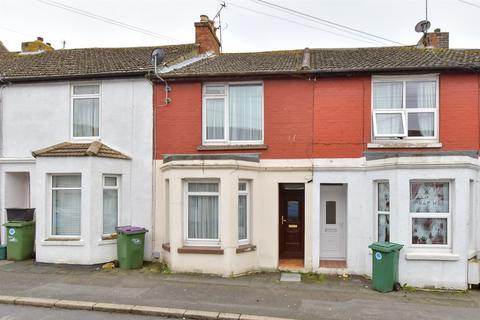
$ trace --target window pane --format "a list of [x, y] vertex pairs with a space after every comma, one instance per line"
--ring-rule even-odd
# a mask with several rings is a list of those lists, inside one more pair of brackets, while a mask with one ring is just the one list
[[449, 182], [412, 182], [410, 186], [410, 212], [435, 213], [449, 213]]
[[73, 137], [82, 137], [99, 136], [99, 98], [87, 98], [85, 99], [73, 99]]
[[191, 192], [218, 192], [218, 184], [216, 183], [188, 183], [188, 191]]
[[398, 135], [402, 135], [404, 132], [402, 117], [401, 113], [377, 113], [375, 117], [376, 119], [377, 134], [382, 135], [391, 135], [395, 134]]
[[218, 239], [218, 196], [188, 196], [188, 238], [193, 239]]
[[99, 94], [100, 89], [98, 85], [83, 85], [81, 86], [74, 86], [74, 88], [73, 90], [75, 95], [92, 94]]
[[440, 244], [447, 245], [447, 218], [412, 218], [412, 244]]
[[238, 202], [238, 236], [239, 240], [243, 240], [248, 238], [247, 231], [247, 195], [239, 195]]
[[434, 135], [434, 113], [426, 112], [428, 113], [408, 113], [408, 136], [430, 137]]
[[234, 141], [243, 141], [262, 140], [262, 128], [263, 124], [262, 111], [262, 103], [263, 89], [262, 85], [233, 85], [229, 87], [229, 93], [230, 97], [229, 102], [230, 111], [229, 115], [230, 121], [230, 139]]
[[410, 81], [406, 83], [406, 108], [436, 108], [436, 81]]
[[81, 218], [81, 190], [52, 190], [52, 235], [80, 236]]
[[117, 177], [112, 177], [106, 176], [108, 177], [104, 177], [104, 185], [108, 187], [116, 187], [117, 185]]
[[225, 94], [225, 86], [223, 85], [207, 85], [205, 88], [205, 94]]
[[59, 175], [55, 176], [52, 176], [52, 187], [55, 188], [80, 188], [81, 186], [81, 176], [79, 175]]
[[390, 240], [390, 232], [389, 227], [390, 221], [389, 223], [390, 216], [385, 214], [379, 214], [378, 217], [378, 241], [381, 242], [389, 242]]
[[403, 82], [374, 82], [373, 85], [373, 109], [398, 109], [402, 108], [403, 92]]
[[224, 139], [224, 124], [225, 116], [224, 112], [225, 104], [224, 99], [206, 99], [206, 139], [213, 140], [219, 140]]
[[378, 184], [378, 211], [389, 212], [390, 210], [390, 200], [389, 187], [389, 183], [387, 182], [381, 182], [379, 183]]
[[288, 222], [297, 222], [299, 219], [299, 201], [288, 201], [287, 205], [288, 207], [287, 208]]
[[247, 186], [246, 182], [239, 182], [238, 186], [238, 190], [241, 191], [245, 191], [247, 190]]
[[326, 201], [326, 224], [336, 224], [336, 201]]
[[118, 211], [118, 190], [104, 189], [103, 192], [103, 234], [110, 234], [115, 232], [115, 227], [117, 227]]

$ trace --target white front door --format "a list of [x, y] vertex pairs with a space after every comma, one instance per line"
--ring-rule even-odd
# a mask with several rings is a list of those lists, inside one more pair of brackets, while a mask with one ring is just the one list
[[320, 190], [320, 202], [321, 206], [320, 219], [321, 223], [320, 238], [320, 260], [344, 260], [346, 257], [345, 243], [346, 227], [346, 186], [342, 185], [321, 185]]

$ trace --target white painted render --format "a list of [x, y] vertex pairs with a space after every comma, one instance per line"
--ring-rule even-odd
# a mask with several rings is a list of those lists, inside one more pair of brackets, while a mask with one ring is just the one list
[[[36, 250], [37, 260], [43, 262], [89, 264], [106, 262], [116, 258], [115, 240], [100, 241], [102, 233], [102, 174], [121, 174], [121, 199], [119, 224], [129, 224], [143, 226], [150, 230], [146, 238], [145, 259], [151, 259], [152, 227], [152, 111], [152, 84], [145, 79], [110, 79], [97, 81], [47, 82], [9, 85], [3, 92], [3, 153], [0, 158], [0, 222], [5, 223], [5, 209], [11, 200], [11, 177], [8, 172], [29, 172], [30, 182], [30, 206], [36, 208]], [[71, 85], [85, 83], [101, 84], [100, 121], [100, 142], [129, 156], [132, 160], [118, 160], [93, 157], [39, 158], [33, 159], [30, 152], [66, 141], [75, 142], [86, 141], [71, 138]], [[53, 173], [82, 173], [82, 194], [81, 239], [77, 241], [46, 241], [50, 224], [50, 213], [48, 187], [48, 176]]]
[[[390, 180], [390, 232], [391, 240], [405, 245], [400, 254], [399, 271], [399, 282], [420, 287], [437, 287], [465, 289], [467, 285], [467, 269], [468, 259], [480, 251], [478, 239], [472, 232], [478, 233], [478, 173], [480, 168], [478, 159], [460, 156], [441, 156], [443, 157], [399, 158], [367, 161], [363, 158], [355, 159], [275, 160], [262, 160], [258, 163], [227, 160], [221, 160], [156, 162], [156, 177], [157, 191], [155, 251], [162, 252], [162, 258], [166, 260], [174, 271], [202, 272], [229, 275], [261, 270], [278, 269], [278, 184], [286, 182], [305, 182], [305, 252], [304, 271], [371, 275], [372, 255], [368, 246], [376, 240], [375, 201], [375, 181]], [[221, 246], [225, 251], [224, 255], [178, 253], [177, 248], [184, 246], [183, 195], [183, 180], [200, 179], [217, 179], [220, 183], [220, 227]], [[410, 180], [448, 180], [450, 184], [451, 202], [451, 247], [446, 249], [418, 248], [410, 244], [409, 189]], [[320, 268], [320, 190], [322, 184], [343, 184], [346, 195], [346, 269], [336, 269]], [[237, 254], [237, 182], [241, 179], [250, 180], [252, 185], [252, 244], [258, 246], [256, 251]], [[171, 252], [163, 251], [160, 244], [170, 242]], [[169, 185], [168, 200], [165, 189], [165, 185]]]

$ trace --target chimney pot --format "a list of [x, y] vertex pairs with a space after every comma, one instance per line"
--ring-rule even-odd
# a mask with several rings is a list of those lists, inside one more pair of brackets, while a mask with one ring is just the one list
[[433, 31], [437, 33], [441, 32], [441, 29], [440, 28], [437, 28]]
[[209, 17], [206, 15], [200, 15], [200, 22], [209, 22]]
[[45, 41], [44, 40], [43, 37], [37, 37], [37, 40], [41, 42]]

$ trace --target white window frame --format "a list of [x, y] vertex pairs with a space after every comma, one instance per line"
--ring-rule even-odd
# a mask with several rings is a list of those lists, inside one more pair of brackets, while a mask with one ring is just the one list
[[[452, 189], [453, 181], [444, 179], [440, 180], [432, 179], [413, 179], [409, 180], [408, 189], [408, 199], [409, 221], [409, 245], [411, 248], [426, 249], [451, 249], [452, 245], [452, 209], [453, 205], [452, 200]], [[448, 183], [449, 197], [449, 213], [438, 213], [432, 212], [433, 213], [410, 212], [411, 183]], [[447, 244], [444, 245], [440, 244], [412, 244], [413, 228], [413, 218], [447, 218]]]
[[[48, 226], [47, 230], [49, 230], [48, 237], [54, 239], [56, 238], [61, 239], [74, 239], [76, 240], [81, 238], [83, 233], [82, 223], [83, 217], [83, 175], [80, 173], [53, 173], [49, 175], [49, 206], [48, 204], [49, 209], [49, 213]], [[80, 209], [80, 235], [57, 235], [53, 234], [53, 190], [80, 190], [80, 198], [81, 202]], [[80, 176], [80, 187], [53, 187], [53, 177], [57, 176]]]
[[[218, 82], [204, 83], [202, 87], [202, 141], [203, 145], [260, 145], [264, 144], [264, 136], [265, 134], [264, 129], [265, 125], [264, 110], [264, 85], [263, 81], [246, 81], [244, 82]], [[229, 85], [262, 85], [262, 100], [261, 104], [262, 112], [262, 135], [261, 140], [248, 140], [230, 141], [229, 103]], [[225, 103], [224, 114], [224, 139], [207, 139], [206, 112], [206, 101], [210, 99], [222, 99], [223, 98]], [[206, 91], [207, 86], [213, 86], [211, 85], [224, 86], [224, 94], [207, 94]]]
[[[184, 199], [183, 203], [184, 209], [184, 221], [183, 225], [184, 233], [184, 244], [187, 246], [202, 246], [219, 247], [221, 243], [220, 241], [221, 237], [221, 204], [220, 189], [221, 187], [220, 180], [209, 179], [191, 180], [189, 179], [184, 181], [183, 185], [184, 189]], [[189, 222], [188, 218], [189, 198], [188, 200], [189, 195], [206, 196], [216, 196], [218, 199], [218, 222], [217, 220], [218, 229], [217, 233], [218, 235], [218, 239], [206, 239], [188, 238], [188, 232]], [[218, 185], [218, 192], [189, 192], [188, 187], [189, 183], [214, 183]]]
[[[100, 139], [102, 132], [102, 124], [101, 126], [102, 120], [102, 87], [101, 83], [79, 83], [77, 84], [71, 84], [70, 89], [70, 136], [72, 140], [91, 140]], [[98, 136], [94, 136], [74, 137], [74, 110], [73, 112], [74, 105], [74, 99], [87, 99], [89, 98], [99, 98], [99, 106], [98, 110], [99, 114], [98, 116], [99, 122], [99, 127]], [[74, 88], [83, 86], [98, 86], [99, 90], [99, 94], [74, 94]]]
[[[247, 238], [245, 239], [239, 239], [239, 236], [237, 237], [239, 245], [243, 245], [250, 244], [251, 238], [251, 194], [250, 181], [248, 180], [240, 180], [239, 179], [238, 184], [243, 183], [247, 184], [246, 185], [246, 190], [238, 190], [238, 186], [237, 188], [237, 192], [238, 192], [237, 198], [240, 196], [246, 196], [246, 213], [247, 217], [246, 226], [247, 230], [246, 231]], [[239, 205], [238, 198], [237, 201], [237, 215], [239, 212]], [[238, 216], [237, 218], [237, 222], [238, 224]], [[237, 231], [239, 226], [237, 225]]]
[[[389, 240], [391, 243], [392, 239], [391, 226], [392, 222], [391, 217], [391, 212], [392, 208], [391, 203], [391, 191], [390, 186], [391, 188], [390, 181], [388, 180], [379, 180], [374, 182], [375, 188], [375, 222], [374, 220], [375, 226], [375, 241], [379, 241], [378, 237], [379, 235], [378, 229], [379, 223], [379, 215], [388, 215], [389, 219], [389, 232], [390, 238]], [[390, 207], [390, 211], [380, 211], [378, 206], [379, 202], [378, 193], [379, 195], [379, 184], [383, 184], [381, 183], [388, 183], [389, 185], [389, 195]]]
[[[390, 140], [394, 138], [398, 138], [402, 140], [408, 140], [408, 142], [438, 142], [439, 138], [439, 74], [428, 74], [426, 75], [413, 75], [391, 76], [372, 76], [371, 95], [372, 129], [372, 140], [376, 141], [385, 139]], [[436, 101], [435, 108], [406, 108], [406, 82], [414, 82], [416, 81], [434, 81], [436, 84]], [[400, 82], [403, 84], [402, 97], [402, 107], [395, 109], [374, 109], [374, 84], [382, 82]], [[434, 113], [434, 135], [430, 137], [424, 137], [408, 136], [408, 113]], [[385, 114], [388, 113], [402, 113], [403, 134], [378, 134], [378, 130], [376, 122], [376, 114]]]
[[[115, 231], [106, 234], [103, 232], [104, 224], [104, 190], [117, 190], [117, 225], [119, 224], [121, 209], [121, 175], [117, 174], [106, 174], [102, 175], [102, 226], [101, 224], [102, 230], [102, 236], [111, 236]], [[116, 186], [106, 186], [105, 183], [105, 178], [116, 178]]]

